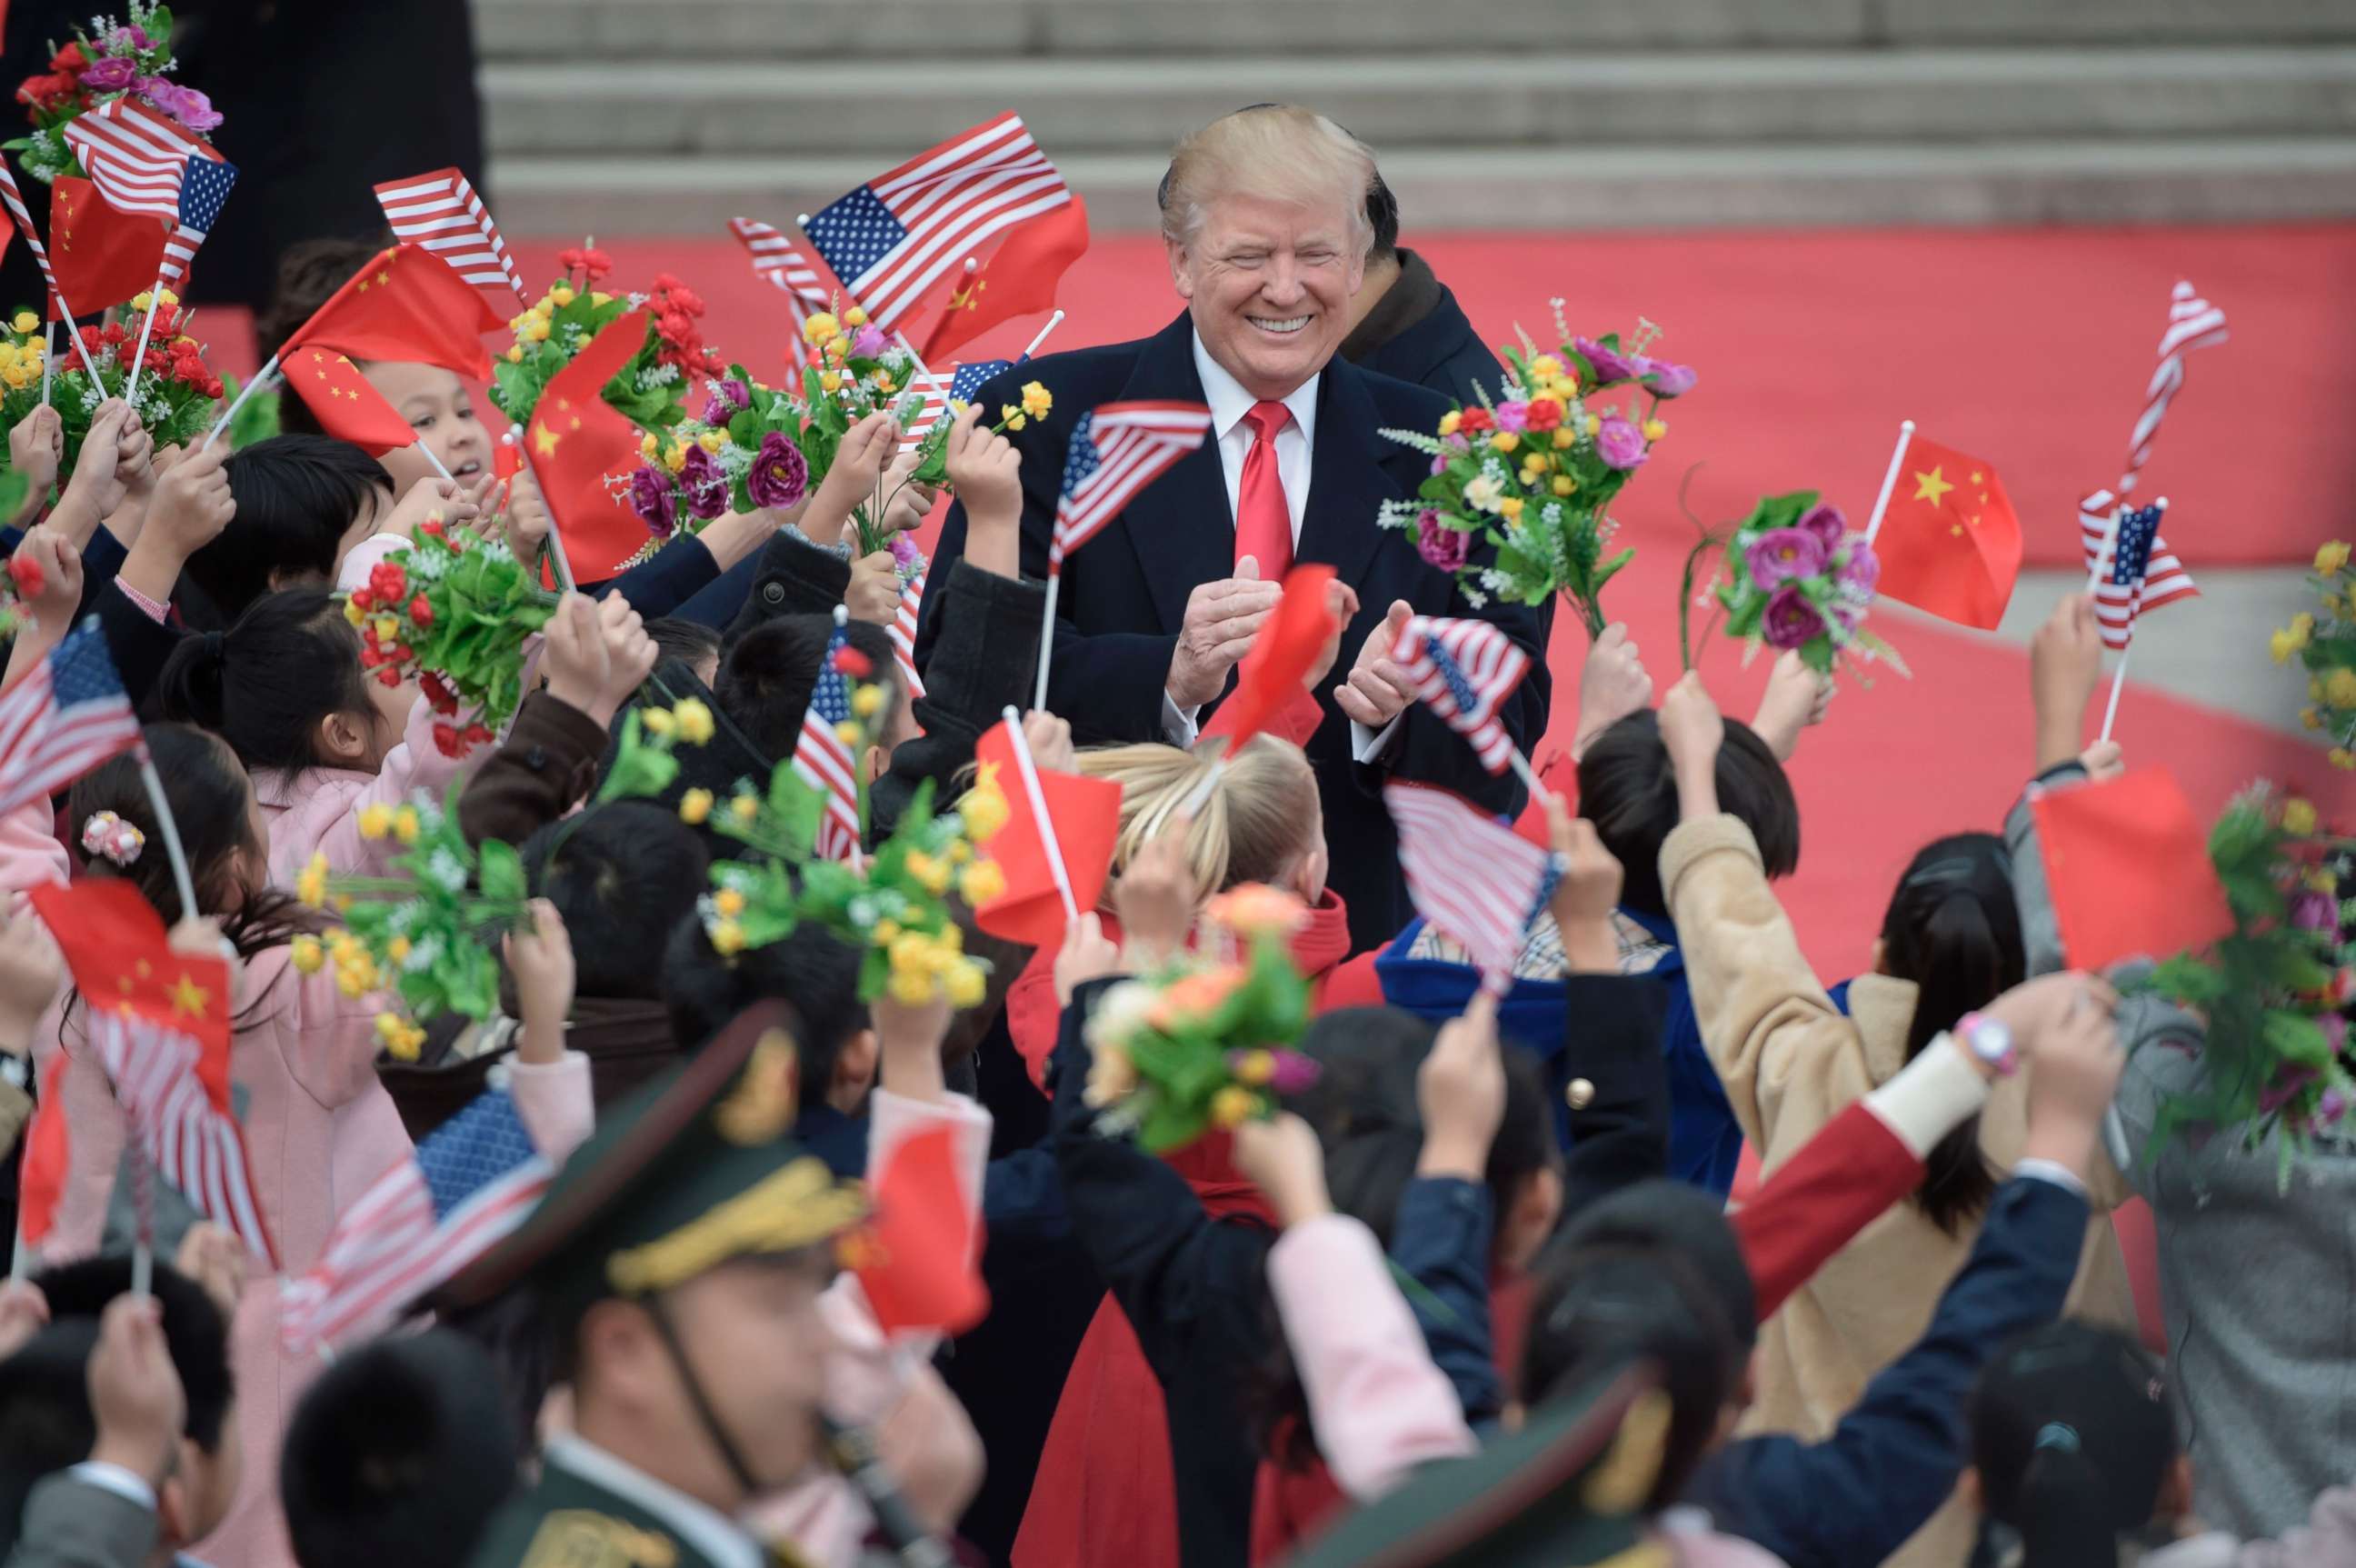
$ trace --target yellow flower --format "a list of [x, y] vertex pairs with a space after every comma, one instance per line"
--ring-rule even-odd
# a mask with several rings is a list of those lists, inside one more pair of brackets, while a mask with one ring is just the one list
[[724, 433], [717, 430], [707, 430], [698, 435], [697, 443], [706, 454], [718, 454], [726, 444], [727, 438]]
[[2318, 812], [2312, 803], [2301, 798], [2292, 798], [2285, 801], [2281, 815], [2281, 826], [2285, 832], [2297, 836], [2305, 836], [2314, 832], [2318, 824]]
[[841, 329], [841, 324], [835, 316], [827, 312], [819, 312], [807, 318], [803, 328], [803, 338], [807, 343], [817, 345], [837, 337]]
[[547, 297], [555, 306], [559, 307], [569, 306], [576, 297], [574, 290], [568, 285], [559, 284], [551, 289]]
[[640, 711], [640, 725], [647, 734], [659, 737], [672, 735], [677, 727], [673, 713], [669, 710], [650, 708]]
[[2348, 542], [2333, 541], [2319, 547], [2314, 559], [2314, 570], [2318, 575], [2329, 575], [2337, 573], [2348, 564], [2351, 554], [2351, 547]]
[[380, 615], [375, 620], [375, 630], [379, 642], [390, 644], [398, 641], [400, 628], [399, 618], [390, 615]]
[[412, 950], [411, 940], [405, 936], [396, 935], [387, 942], [386, 955], [389, 961], [399, 963], [406, 960]]
[[150, 293], [144, 291], [134, 296], [129, 303], [132, 309], [144, 312], [148, 309], [154, 299]]
[[2339, 882], [2336, 874], [2326, 868], [2314, 868], [2306, 873], [2303, 885], [2309, 890], [2327, 895], [2336, 894], [2339, 889]]
[[2325, 691], [2323, 681], [2320, 676], [2311, 676], [2308, 685], [2308, 695], [2310, 701], [2320, 702], [2324, 700]]
[[1525, 503], [1520, 498], [1508, 497], [1499, 500], [1498, 509], [1501, 515], [1510, 521], [1518, 520], [1524, 510]]
[[965, 839], [961, 837], [951, 841], [946, 852], [952, 864], [962, 865], [972, 859], [974, 852], [971, 844]]
[[1053, 409], [1053, 394], [1041, 383], [1034, 381], [1023, 384], [1021, 390], [1022, 406], [1025, 413], [1035, 418], [1044, 418]]
[[426, 1032], [420, 1026], [410, 1024], [387, 1044], [388, 1054], [401, 1061], [414, 1061], [420, 1057]]
[[593, 306], [601, 308], [612, 303], [614, 295], [602, 291], [593, 291], [590, 296]]
[[1600, 416], [1590, 414], [1585, 418], [1584, 424], [1586, 433], [1590, 436], [1594, 436], [1600, 433], [1601, 421]]
[[2303, 708], [2300, 715], [2303, 725], [2309, 730], [2320, 730], [2323, 726], [2323, 717], [2319, 711], [2313, 707]]
[[893, 970], [887, 983], [887, 989], [894, 1000], [909, 1005], [920, 1005], [932, 1000], [937, 991], [936, 982], [929, 971], [913, 970]]
[[1569, 475], [1558, 475], [1552, 480], [1551, 487], [1553, 493], [1558, 497], [1567, 497], [1574, 493], [1577, 488], [1577, 483], [1574, 478]]
[[1251, 1117], [1258, 1107], [1258, 1099], [1252, 1091], [1237, 1085], [1230, 1084], [1221, 1089], [1213, 1096], [1209, 1113], [1214, 1125], [1224, 1130], [1236, 1128]]
[[422, 824], [418, 811], [413, 806], [402, 805], [394, 814], [391, 826], [394, 838], [402, 845], [413, 845], [420, 835]]
[[968, 836], [976, 843], [986, 843], [1002, 829], [1011, 812], [1007, 799], [996, 782], [994, 765], [984, 764], [974, 787], [958, 800], [956, 808]]
[[2288, 628], [2278, 629], [2271, 635], [2269, 646], [2273, 660], [2278, 664], [2286, 663], [2292, 656], [2308, 647], [2311, 635], [2311, 626], [2302, 627], [2299, 620], [2312, 620], [2303, 615]]
[[1451, 410], [1441, 418], [1438, 427], [1438, 435], [1443, 437], [1456, 435], [1461, 425], [1462, 416], [1460, 412]]
[[905, 971], [930, 974], [934, 967], [935, 941], [922, 932], [902, 932], [887, 947], [888, 961], [894, 972]]
[[155, 302], [159, 308], [167, 310], [176, 307], [179, 302], [179, 298], [172, 289], [167, 287], [156, 292]]
[[512, 363], [520, 363], [524, 357], [524, 350], [520, 344], [509, 345], [505, 353], [506, 361]]
[[2356, 752], [2344, 747], [2333, 748], [2328, 755], [2328, 759], [2332, 767], [2344, 770], [2356, 770]]
[[1095, 1045], [1083, 1095], [1084, 1102], [1092, 1109], [1102, 1109], [1121, 1100], [1137, 1087], [1138, 1076], [1133, 1061], [1125, 1049], [1107, 1040]]
[[846, 746], [857, 746], [862, 738], [861, 726], [853, 721], [846, 720], [835, 725], [836, 737]]
[[290, 961], [297, 972], [306, 975], [317, 972], [324, 963], [325, 952], [319, 939], [310, 935], [299, 935], [290, 942]]
[[670, 717], [675, 720], [680, 739], [687, 744], [700, 746], [709, 743], [714, 733], [714, 721], [710, 708], [699, 699], [691, 697], [676, 703], [670, 712]]
[[878, 919], [869, 932], [872, 945], [888, 950], [900, 934], [902, 929], [897, 921], [887, 917]]
[[958, 875], [958, 894], [968, 905], [977, 908], [1005, 892], [1006, 883], [1002, 870], [994, 860], [983, 860], [968, 865]]
[[841, 322], [843, 327], [854, 329], [866, 324], [869, 317], [863, 308], [855, 304], [841, 312]]
[[0, 381], [5, 381], [11, 389], [21, 389], [30, 384], [34, 378], [32, 371], [21, 363], [8, 364], [4, 370], [0, 370]]
[[1571, 446], [1576, 439], [1576, 433], [1569, 424], [1556, 428], [1552, 435], [1552, 445], [1558, 449], [1566, 449]]
[[708, 789], [697, 788], [687, 791], [680, 800], [679, 812], [680, 819], [689, 825], [701, 825], [707, 820], [714, 802], [713, 793]]
[[388, 1010], [380, 1012], [373, 1020], [375, 1035], [389, 1044], [403, 1032], [404, 1023], [399, 1014]]
[[746, 899], [741, 891], [734, 887], [724, 887], [713, 894], [713, 907], [724, 917], [733, 918], [741, 915], [746, 907]]
[[1023, 428], [1026, 422], [1022, 407], [1013, 403], [1001, 404], [1001, 421], [1009, 430], [1019, 431]]
[[963, 1009], [980, 1005], [986, 993], [986, 977], [980, 965], [969, 960], [961, 960], [946, 972], [944, 979], [948, 1000], [954, 1008]]
[[380, 802], [366, 806], [359, 814], [357, 822], [358, 830], [363, 839], [371, 841], [381, 840], [392, 828], [393, 808]]
[[295, 886], [296, 896], [302, 904], [314, 908], [322, 906], [326, 899], [328, 871], [327, 857], [323, 852], [315, 852], [298, 876]]
[[740, 823], [750, 825], [757, 819], [761, 809], [761, 801], [758, 796], [751, 793], [745, 793], [734, 796], [731, 802], [731, 811]]
[[527, 323], [519, 335], [526, 340], [536, 343], [547, 340], [551, 334], [551, 323], [546, 319], [535, 317]]
[[1647, 442], [1657, 442], [1665, 437], [1668, 428], [1664, 421], [1655, 418], [1645, 421], [1642, 427], [1642, 434]]
[[1510, 453], [1515, 450], [1519, 444], [1520, 438], [1516, 433], [1510, 431], [1498, 431], [1492, 435], [1489, 444], [1494, 449], [1502, 453]]
[[656, 457], [659, 449], [659, 443], [652, 434], [642, 435], [639, 446], [641, 456], [650, 461]]
[[820, 378], [821, 390], [830, 394], [839, 392], [842, 383], [842, 379], [839, 372], [830, 370], [823, 372]]
[[687, 447], [683, 443], [672, 442], [666, 450], [663, 458], [664, 466], [672, 473], [677, 474], [682, 470], [686, 460]]
[[822, 351], [826, 359], [839, 365], [846, 360], [850, 339], [839, 337], [826, 342]]
[[1271, 1080], [1274, 1071], [1274, 1058], [1267, 1049], [1253, 1049], [1243, 1054], [1235, 1068], [1235, 1076], [1240, 1083], [1256, 1087], [1265, 1085]]
[[887, 394], [894, 392], [897, 389], [894, 378], [887, 372], [878, 371], [873, 378], [876, 392]]
[[852, 711], [861, 717], [873, 718], [883, 707], [884, 694], [880, 685], [871, 683], [857, 687], [851, 701]]
[[13, 330], [21, 334], [29, 334], [40, 330], [41, 325], [39, 317], [30, 311], [18, 311], [10, 324]]
[[1540, 354], [1530, 361], [1529, 371], [1532, 377], [1542, 381], [1559, 378], [1564, 374], [1565, 367], [1562, 360], [1551, 354]]
[[365, 623], [368, 618], [367, 611], [355, 602], [348, 599], [345, 603], [343, 614], [348, 623], [357, 628]]
[[745, 935], [740, 923], [735, 920], [723, 918], [713, 922], [708, 927], [707, 936], [715, 952], [724, 957], [732, 956], [743, 950], [745, 945]]
[[929, 892], [937, 897], [946, 891], [951, 880], [951, 868], [946, 862], [921, 852], [914, 852], [909, 854], [904, 864], [908, 874]]
[[2356, 707], [2356, 669], [2342, 667], [2332, 670], [2325, 679], [2326, 699], [2335, 707]]
[[340, 969], [337, 978], [337, 990], [347, 998], [357, 998], [368, 993], [372, 987], [372, 976], [365, 970], [355, 966]]

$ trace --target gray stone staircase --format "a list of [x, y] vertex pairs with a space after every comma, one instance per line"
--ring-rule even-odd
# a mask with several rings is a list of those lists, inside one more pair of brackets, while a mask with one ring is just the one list
[[2356, 0], [1485, 0], [1474, 9], [1434, 0], [477, 0], [496, 210], [516, 235], [716, 233], [734, 212], [789, 220], [941, 138], [1008, 107], [1018, 110], [1107, 231], [1151, 227], [1151, 191], [1176, 135], [1249, 101], [1285, 99], [1317, 105], [1370, 142], [1417, 227], [1473, 229], [2270, 220], [2356, 215]]

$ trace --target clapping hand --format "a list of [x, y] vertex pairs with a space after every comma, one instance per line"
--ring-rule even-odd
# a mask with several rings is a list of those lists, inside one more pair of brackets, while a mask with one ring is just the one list
[[1347, 718], [1376, 730], [1392, 722], [1416, 697], [1414, 686], [1391, 654], [1398, 637], [1413, 615], [1412, 606], [1403, 599], [1391, 604], [1384, 620], [1371, 631], [1360, 650], [1349, 678], [1334, 689], [1336, 704]]
[[1324, 682], [1337, 660], [1343, 637], [1359, 611], [1360, 601], [1355, 586], [1336, 579], [1328, 583], [1325, 587], [1326, 611], [1332, 622], [1332, 631], [1303, 679], [1305, 686], [1312, 692]]
[[1196, 709], [1218, 697], [1234, 665], [1240, 660], [1281, 597], [1280, 585], [1259, 579], [1255, 558], [1248, 556], [1238, 563], [1237, 575], [1198, 585], [1190, 593], [1165, 688], [1172, 703], [1182, 710]]

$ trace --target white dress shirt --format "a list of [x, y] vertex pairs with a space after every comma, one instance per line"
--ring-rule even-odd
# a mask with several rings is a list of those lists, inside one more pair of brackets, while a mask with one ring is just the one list
[[[1193, 355], [1211, 415], [1232, 523], [1238, 517], [1241, 478], [1250, 448], [1259, 436], [1246, 416], [1259, 401], [1213, 358], [1197, 331], [1192, 337]], [[1291, 417], [1274, 440], [1277, 465], [1290, 518], [1293, 550], [1298, 554], [1310, 488], [1321, 373], [1312, 377], [1282, 400]], [[1165, 693], [1163, 719], [1166, 735], [1173, 745], [1191, 747], [1198, 729], [1199, 708], [1181, 710]], [[1396, 720], [1378, 733], [1353, 721], [1354, 754], [1360, 762], [1372, 762], [1387, 748], [1398, 727]], [[1263, 578], [1272, 575], [1272, 563], [1257, 564]]]

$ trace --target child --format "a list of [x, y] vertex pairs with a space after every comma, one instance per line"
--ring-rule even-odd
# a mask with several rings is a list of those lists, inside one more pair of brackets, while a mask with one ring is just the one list
[[223, 464], [235, 510], [226, 532], [186, 558], [184, 589], [173, 596], [191, 628], [200, 630], [226, 628], [267, 592], [295, 586], [325, 586], [334, 582], [344, 557], [390, 516], [402, 489], [382, 464], [352, 444], [313, 434], [273, 436], [230, 455]]

